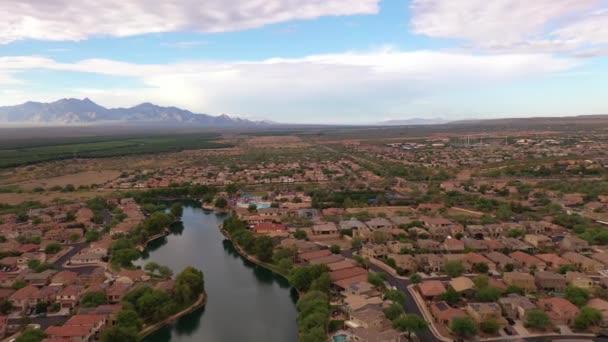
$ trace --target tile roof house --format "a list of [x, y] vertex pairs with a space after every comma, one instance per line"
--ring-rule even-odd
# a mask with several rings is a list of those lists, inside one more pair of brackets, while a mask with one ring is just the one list
[[552, 272], [546, 271], [540, 271], [535, 273], [535, 282], [537, 289], [541, 290], [545, 292], [554, 292], [563, 293], [567, 286], [567, 282], [565, 277], [560, 274]]
[[436, 321], [448, 326], [450, 325], [452, 320], [457, 317], [462, 318], [468, 317], [467, 316], [466, 312], [460, 309], [454, 308], [448, 305], [444, 300], [440, 302], [432, 303], [430, 307], [432, 314]]
[[496, 264], [497, 268], [502, 270], [503, 269], [509, 265], [515, 265], [515, 260], [504, 254], [499, 252], [494, 251], [485, 254], [485, 257], [491, 261]]
[[475, 291], [475, 284], [471, 279], [467, 277], [462, 276], [460, 277], [454, 278], [449, 281], [449, 286], [455, 291], [460, 294], [464, 297], [470, 298], [474, 295]]
[[601, 312], [602, 316], [602, 321], [601, 319], [600, 326], [603, 327], [608, 327], [608, 302], [602, 299], [598, 298], [592, 298], [585, 306], [590, 307], [595, 309]]
[[468, 303], [465, 310], [471, 317], [475, 322], [480, 323], [486, 321], [490, 319], [494, 319], [501, 324], [504, 320], [502, 317], [502, 311], [500, 306], [496, 303]]
[[373, 258], [380, 259], [385, 257], [389, 254], [388, 247], [384, 244], [377, 244], [367, 243], [362, 246], [362, 247], [360, 251], [360, 255], [367, 258]]
[[589, 290], [593, 287], [593, 282], [592, 278], [582, 273], [576, 272], [567, 272], [566, 275], [566, 279], [569, 285]]
[[557, 270], [558, 269], [562, 266], [570, 265], [571, 263], [567, 260], [561, 257], [554, 253], [545, 253], [541, 254], [536, 254], [535, 257], [546, 263], [548, 269], [553, 269]]
[[574, 235], [568, 235], [561, 240], [559, 244], [559, 248], [563, 251], [568, 251], [580, 253], [586, 253], [591, 251], [590, 247], [588, 242]]
[[523, 240], [526, 242], [539, 249], [543, 249], [549, 247], [553, 245], [553, 241], [548, 237], [544, 235], [530, 234], [526, 234]]
[[432, 299], [437, 298], [446, 292], [446, 288], [442, 282], [437, 280], [428, 280], [420, 283], [418, 286], [419, 291], [425, 299]]
[[537, 270], [546, 270], [546, 264], [541, 260], [529, 254], [519, 251], [517, 251], [510, 254], [511, 258], [517, 262], [517, 266], [529, 269], [534, 268]]
[[36, 286], [29, 285], [16, 291], [9, 297], [9, 301], [12, 305], [12, 306], [21, 310], [24, 310], [30, 307], [35, 307], [38, 303], [37, 296], [40, 290]]
[[460, 240], [453, 238], [449, 238], [444, 241], [443, 246], [445, 250], [446, 251], [452, 253], [461, 253], [464, 251], [465, 247], [464, 242]]
[[578, 253], [569, 251], [562, 254], [562, 257], [570, 262], [576, 267], [585, 272], [597, 272], [604, 269], [604, 265], [601, 263], [592, 259], [586, 257]]
[[496, 268], [496, 264], [487, 258], [482, 255], [478, 253], [467, 253], [463, 259], [463, 263], [465, 267], [469, 272], [473, 270], [475, 265], [478, 264], [486, 264], [489, 268], [491, 270], [495, 270]]
[[328, 249], [322, 249], [324, 250], [313, 251], [299, 254], [298, 257], [301, 261], [308, 262], [314, 259], [319, 258], [326, 257], [332, 255], [332, 252]]
[[531, 302], [529, 298], [520, 295], [515, 293], [511, 293], [505, 297], [500, 298], [498, 301], [500, 305], [504, 308], [508, 317], [514, 319], [524, 319], [529, 311], [536, 309], [536, 306]]
[[352, 267], [350, 268], [343, 269], [336, 271], [330, 272], [330, 277], [333, 282], [349, 278], [352, 278], [361, 275], [365, 275], [367, 276], [368, 271], [360, 267]]
[[556, 297], [540, 298], [537, 304], [538, 308], [546, 312], [554, 324], [564, 324], [569, 325], [573, 323], [575, 318], [579, 314], [579, 309], [573, 304], [569, 301], [563, 298]]
[[535, 280], [533, 276], [528, 273], [518, 272], [505, 272], [503, 275], [503, 281], [509, 286], [515, 286], [529, 292], [533, 292], [537, 290], [536, 289]]

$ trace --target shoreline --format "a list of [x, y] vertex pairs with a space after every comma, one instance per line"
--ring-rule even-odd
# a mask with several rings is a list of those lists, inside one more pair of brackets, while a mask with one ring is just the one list
[[181, 318], [205, 306], [208, 297], [205, 291], [200, 294], [198, 298], [194, 303], [177, 313], [161, 321], [149, 326], [143, 328], [139, 333], [139, 337], [143, 339], [144, 338], [164, 327], [171, 324]]

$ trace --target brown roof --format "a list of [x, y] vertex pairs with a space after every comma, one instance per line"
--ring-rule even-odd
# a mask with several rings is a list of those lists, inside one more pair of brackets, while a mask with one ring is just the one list
[[105, 320], [105, 315], [85, 314], [78, 314], [71, 317], [63, 326], [94, 326]]
[[300, 254], [299, 258], [303, 260], [309, 261], [313, 259], [324, 257], [331, 255], [333, 255], [331, 251], [327, 249], [323, 249], [325, 250], [314, 251]]
[[446, 289], [444, 285], [441, 281], [435, 280], [426, 280], [428, 281], [424, 281], [418, 285], [419, 289], [419, 290], [423, 296], [428, 297], [433, 297], [438, 296], [446, 292]]
[[352, 268], [348, 268], [335, 271], [331, 272], [330, 275], [331, 280], [334, 282], [344, 279], [350, 278], [361, 275], [365, 274], [366, 276], [367, 272], [368, 271], [360, 267], [350, 267]]
[[25, 287], [18, 290], [10, 296], [11, 299], [16, 300], [22, 300], [30, 298], [36, 294], [36, 293], [40, 291], [35, 287], [31, 285], [29, 285]]
[[344, 279], [337, 281], [334, 282], [335, 285], [344, 289], [348, 288], [349, 287], [354, 284], [367, 281], [367, 274], [363, 274], [353, 277]]
[[46, 332], [49, 336], [62, 337], [83, 337], [89, 335], [91, 332], [91, 327], [81, 326], [52, 326], [47, 328]]
[[453, 308], [443, 301], [435, 303], [431, 304], [431, 311], [435, 317], [442, 321], [447, 321], [451, 322], [453, 318], [460, 317], [467, 317], [467, 314], [463, 310], [459, 309]]

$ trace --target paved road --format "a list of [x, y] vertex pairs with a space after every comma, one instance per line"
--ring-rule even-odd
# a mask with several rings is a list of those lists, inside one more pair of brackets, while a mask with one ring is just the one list
[[68, 252], [56, 260], [53, 264], [58, 271], [69, 270], [77, 273], [78, 274], [87, 274], [91, 273], [95, 269], [100, 266], [86, 266], [75, 268], [68, 268], [64, 267], [64, 264], [75, 255], [81, 252], [85, 248], [89, 246], [89, 243], [83, 242], [79, 243], [66, 245], [73, 248]]
[[58, 325], [62, 325], [68, 320], [69, 316], [51, 316], [49, 317], [39, 317], [17, 318], [12, 318], [8, 320], [9, 325], [35, 324], [39, 324], [44, 331], [47, 327]]
[[[387, 282], [392, 286], [394, 286], [405, 294], [405, 304], [404, 309], [407, 314], [415, 314], [424, 317], [421, 311], [413, 297], [407, 288], [411, 283], [409, 280], [397, 278], [384, 270], [375, 264], [370, 264], [369, 269], [377, 273], [382, 273], [386, 275]], [[538, 337], [518, 338], [517, 336], [507, 337], [502, 341], [515, 341], [538, 342], [544, 342], [556, 340], [564, 340], [568, 339], [581, 341], [590, 339], [573, 336], [565, 336], [551, 337]], [[435, 337], [428, 327], [422, 331], [416, 333], [421, 342], [444, 342]], [[352, 258], [354, 250], [343, 250], [341, 253], [344, 257]], [[601, 337], [597, 337], [593, 339], [593, 341], [602, 342], [608, 342], [608, 338]], [[442, 277], [437, 277], [435, 279], [439, 279]], [[444, 277], [448, 280], [449, 280], [449, 277]]]

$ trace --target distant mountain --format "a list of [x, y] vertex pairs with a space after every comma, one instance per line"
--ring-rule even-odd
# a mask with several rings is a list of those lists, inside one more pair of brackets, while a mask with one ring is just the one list
[[269, 122], [254, 121], [238, 118], [234, 118], [227, 115], [213, 116], [205, 114], [198, 114], [182, 109], [174, 107], [161, 107], [148, 102], [129, 108], [115, 108], [109, 109], [99, 105], [87, 98], [81, 100], [72, 98], [62, 99], [51, 103], [29, 102], [20, 105], [0, 107], [0, 123], [46, 124], [50, 125], [55, 124], [67, 125], [72, 124], [90, 124], [123, 122], [127, 123], [188, 125], [216, 127], [233, 127], [269, 125]]
[[443, 124], [448, 121], [441, 119], [433, 119], [415, 118], [410, 119], [394, 120], [389, 120], [378, 123], [379, 125], [396, 126], [421, 125], [430, 125]]

